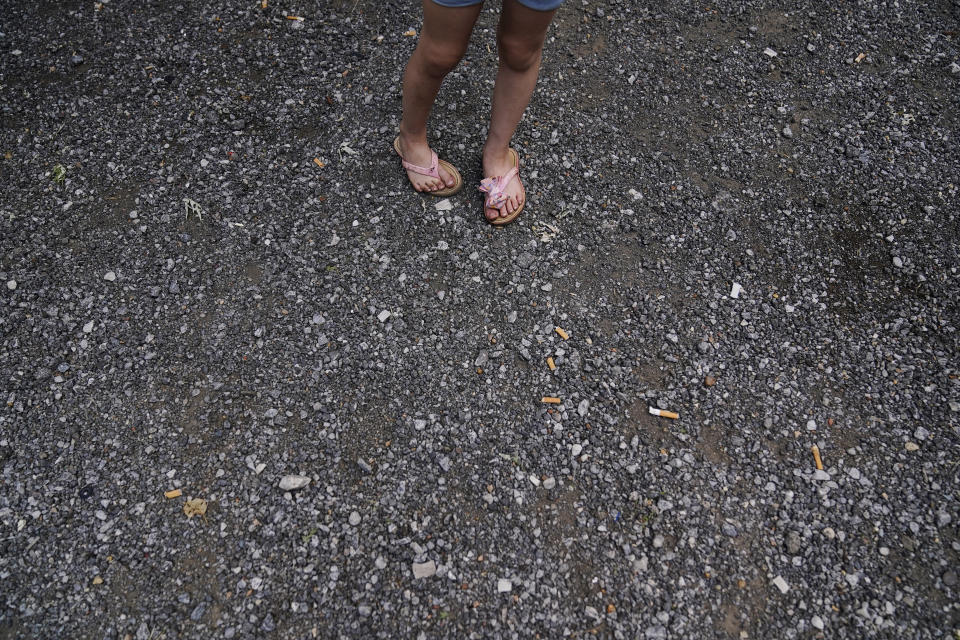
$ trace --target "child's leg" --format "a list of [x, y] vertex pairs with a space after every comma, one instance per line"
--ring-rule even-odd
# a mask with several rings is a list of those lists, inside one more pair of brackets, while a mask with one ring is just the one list
[[[511, 139], [535, 88], [542, 54], [542, 48], [548, 27], [556, 11], [539, 11], [527, 8], [515, 0], [504, 0], [498, 31], [499, 66], [493, 97], [491, 121], [488, 137], [483, 150], [484, 176], [504, 175], [514, 165], [508, 150]], [[489, 209], [484, 211], [489, 219], [508, 215], [520, 206], [521, 191], [518, 182], [513, 180], [506, 191], [509, 197], [500, 211]]]
[[[438, 5], [431, 0], [423, 0], [423, 26], [417, 46], [408, 63], [403, 77], [402, 116], [400, 127], [400, 149], [405, 160], [419, 166], [429, 166], [431, 158], [431, 152], [427, 142], [426, 127], [428, 117], [443, 79], [457, 64], [466, 50], [474, 24], [481, 10], [482, 4], [460, 7], [446, 7]], [[416, 191], [432, 191], [444, 188], [444, 184], [437, 179], [407, 171], [409, 177]], [[441, 168], [440, 175], [448, 187], [454, 184], [454, 179]]]

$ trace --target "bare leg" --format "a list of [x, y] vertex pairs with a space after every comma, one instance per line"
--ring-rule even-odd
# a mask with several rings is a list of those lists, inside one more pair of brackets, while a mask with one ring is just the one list
[[[480, 12], [482, 5], [457, 8], [444, 7], [436, 4], [431, 0], [423, 0], [423, 26], [417, 46], [406, 67], [403, 79], [402, 114], [399, 145], [404, 159], [418, 166], [429, 166], [431, 158], [426, 129], [427, 120], [443, 79], [457, 64], [466, 50], [474, 24]], [[454, 184], [454, 178], [440, 168], [440, 180], [408, 171], [408, 176], [416, 191], [434, 191]]]
[[[514, 166], [508, 150], [510, 141], [535, 89], [546, 33], [556, 11], [536, 11], [523, 6], [515, 0], [504, 0], [498, 32], [499, 67], [494, 90], [490, 128], [483, 152], [483, 167], [485, 176], [502, 176]], [[485, 209], [488, 220], [507, 215], [517, 209], [522, 201], [520, 185], [517, 180], [512, 180], [506, 190], [508, 199], [501, 209]]]

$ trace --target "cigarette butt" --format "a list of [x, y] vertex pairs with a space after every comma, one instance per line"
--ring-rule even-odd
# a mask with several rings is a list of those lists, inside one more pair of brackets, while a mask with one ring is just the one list
[[864, 53], [860, 53], [855, 60], [856, 63], [860, 63], [866, 56], [866, 54]]
[[819, 449], [817, 445], [813, 445], [811, 448], [817, 470], [823, 470], [823, 466], [821, 458]]
[[560, 398], [546, 396], [541, 399], [541, 402], [545, 403], [554, 404], [559, 404], [562, 402]]
[[565, 340], [569, 339], [569, 335], [566, 331], [559, 327], [555, 327], [555, 332], [564, 340]]
[[313, 161], [318, 167], [322, 168], [326, 165], [321, 161], [318, 159], [320, 158], [314, 158]]
[[675, 412], [665, 410], [661, 410], [653, 407], [649, 407], [648, 410], [651, 415], [653, 415], [673, 419], [679, 419], [679, 414]]
[[547, 363], [550, 370], [555, 370], [556, 366], [552, 357], [548, 357], [547, 359]]
[[261, 0], [261, 8], [263, 9], [267, 8], [268, 4], [268, 0]]
[[411, 29], [403, 33], [404, 36], [413, 37], [417, 35], [416, 31], [413, 29]]
[[289, 15], [285, 17], [289, 20], [303, 21], [305, 19], [304, 18], [297, 16], [291, 16]]
[[167, 499], [171, 499], [179, 497], [182, 495], [181, 489], [174, 489], [176, 490], [171, 490], [164, 493], [164, 494]]

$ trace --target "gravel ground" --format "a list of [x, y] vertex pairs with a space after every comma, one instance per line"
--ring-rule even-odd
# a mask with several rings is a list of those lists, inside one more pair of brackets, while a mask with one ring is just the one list
[[[390, 146], [398, 122], [400, 74], [419, 30], [419, 7], [399, 0], [151, 2], [5, 2], [0, 25], [0, 392], [0, 638], [920, 638], [960, 636], [958, 515], [960, 460], [960, 142], [960, 6], [956, 1], [655, 3], [568, 0], [551, 28], [539, 89], [516, 138], [530, 201], [519, 223], [499, 231], [482, 222], [479, 159], [495, 65], [496, 4], [484, 11], [467, 56], [445, 85], [433, 116], [433, 142], [471, 185], [442, 205], [409, 189]], [[652, 416], [649, 407], [678, 411], [678, 420]]]

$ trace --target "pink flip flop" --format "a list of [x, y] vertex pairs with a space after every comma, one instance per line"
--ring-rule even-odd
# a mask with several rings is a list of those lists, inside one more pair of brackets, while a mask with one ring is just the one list
[[[491, 224], [495, 226], [503, 226], [515, 220], [523, 210], [526, 202], [525, 190], [519, 178], [519, 155], [513, 148], [508, 149], [513, 157], [515, 166], [503, 176], [497, 176], [483, 179], [479, 187], [480, 191], [487, 194], [484, 205], [484, 218]], [[514, 177], [520, 185], [522, 197], [520, 205], [516, 210], [505, 217], [498, 216], [492, 220], [486, 217], [485, 209], [499, 209], [507, 199], [505, 188]]]
[[399, 146], [399, 135], [394, 141], [393, 148], [400, 157], [404, 168], [418, 174], [440, 179], [438, 167], [442, 167], [455, 178], [455, 185], [434, 191], [426, 191], [420, 192], [439, 197], [446, 197], [455, 194], [462, 188], [463, 182], [462, 178], [459, 172], [453, 165], [446, 161], [438, 159], [437, 154], [431, 150], [432, 157], [430, 167], [424, 167], [412, 164], [403, 159]]

